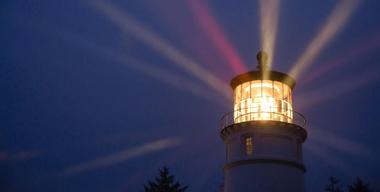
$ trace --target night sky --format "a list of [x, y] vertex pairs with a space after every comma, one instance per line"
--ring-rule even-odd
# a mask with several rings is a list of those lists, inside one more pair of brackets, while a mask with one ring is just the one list
[[[216, 191], [223, 180], [223, 166], [225, 158], [225, 149], [221, 139], [219, 121], [223, 114], [232, 110], [232, 102], [221, 91], [238, 72], [237, 66], [244, 66], [244, 71], [256, 69], [256, 52], [261, 49], [259, 3], [253, 0], [220, 0], [216, 1], [184, 0], [118, 0], [94, 2], [81, 0], [3, 0], [0, 4], [0, 111], [0, 191], [11, 192], [21, 192], [143, 191], [143, 184], [154, 177], [162, 166], [167, 165], [179, 181], [189, 186], [189, 191]], [[364, 0], [356, 7], [346, 22], [318, 53], [308, 68], [298, 77], [294, 93], [294, 109], [306, 116], [308, 123], [308, 137], [304, 145], [304, 162], [307, 169], [305, 176], [308, 191], [322, 191], [330, 176], [336, 176], [346, 184], [360, 176], [375, 189], [380, 191], [380, 124], [379, 117], [380, 101], [380, 0]], [[308, 1], [281, 1], [273, 67], [278, 71], [289, 72], [308, 46], [319, 33], [340, 0]], [[216, 86], [204, 74], [211, 74], [219, 79], [223, 86]], [[201, 70], [193, 70], [189, 63], [196, 64]]]

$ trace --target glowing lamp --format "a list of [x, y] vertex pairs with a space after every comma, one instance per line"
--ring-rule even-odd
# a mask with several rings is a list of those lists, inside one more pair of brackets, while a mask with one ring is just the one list
[[258, 71], [253, 71], [239, 75], [230, 81], [233, 89], [234, 97], [234, 102], [233, 106], [234, 110], [233, 119], [233, 123], [238, 123], [248, 121], [260, 121], [269, 120], [286, 122], [291, 123], [293, 118], [292, 95], [292, 90], [295, 85], [295, 81], [289, 76], [280, 72], [267, 70], [266, 65], [266, 61], [267, 55], [263, 52], [259, 52], [257, 56], [258, 62]]

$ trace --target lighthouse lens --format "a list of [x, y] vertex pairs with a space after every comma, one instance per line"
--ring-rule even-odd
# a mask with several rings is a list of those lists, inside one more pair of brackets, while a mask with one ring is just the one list
[[292, 122], [293, 114], [292, 116], [292, 111], [291, 90], [288, 85], [281, 82], [268, 80], [256, 80], [250, 81], [237, 86], [234, 91], [234, 122], [236, 123], [248, 121], [262, 120], [270, 120], [286, 122]]

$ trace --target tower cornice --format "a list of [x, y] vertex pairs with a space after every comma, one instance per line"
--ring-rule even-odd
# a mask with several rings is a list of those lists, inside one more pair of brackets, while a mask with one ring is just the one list
[[269, 121], [250, 121], [232, 124], [226, 127], [221, 130], [220, 135], [223, 140], [225, 140], [229, 135], [242, 130], [245, 129], [249, 129], [253, 131], [256, 130], [259, 132], [269, 132], [273, 133], [286, 132], [293, 133], [300, 137], [302, 142], [306, 141], [307, 135], [307, 131], [302, 127], [296, 124], [278, 121], [271, 121], [267, 120]]
[[306, 172], [306, 169], [304, 165], [300, 163], [293, 161], [285, 160], [281, 159], [265, 158], [261, 158], [259, 159], [248, 159], [236, 161], [225, 164], [224, 169], [225, 171], [231, 169], [235, 167], [244, 165], [261, 164], [278, 164], [282, 165], [291, 166], [299, 169], [304, 172]]
[[282, 82], [286, 84], [292, 89], [296, 86], [296, 81], [290, 76], [284, 73], [276, 71], [270, 70], [272, 71], [251, 71], [238, 75], [231, 80], [230, 85], [234, 90], [238, 85], [239, 85], [245, 82], [256, 80], [272, 80]]

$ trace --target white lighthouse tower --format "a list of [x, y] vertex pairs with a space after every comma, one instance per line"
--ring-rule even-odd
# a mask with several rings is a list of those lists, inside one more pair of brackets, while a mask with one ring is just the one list
[[295, 80], [286, 74], [280, 72], [268, 70], [266, 66], [267, 56], [265, 52], [259, 52], [257, 56], [258, 60], [258, 70], [245, 73], [237, 76], [231, 80], [231, 85], [234, 95], [233, 112], [224, 115], [221, 121], [221, 137], [226, 146], [226, 163], [224, 167], [225, 182], [224, 187], [224, 192], [305, 192], [304, 178], [305, 168], [302, 157], [302, 144], [307, 137], [307, 133], [305, 129], [306, 121], [304, 117], [293, 110], [292, 101], [292, 91], [295, 85]]

